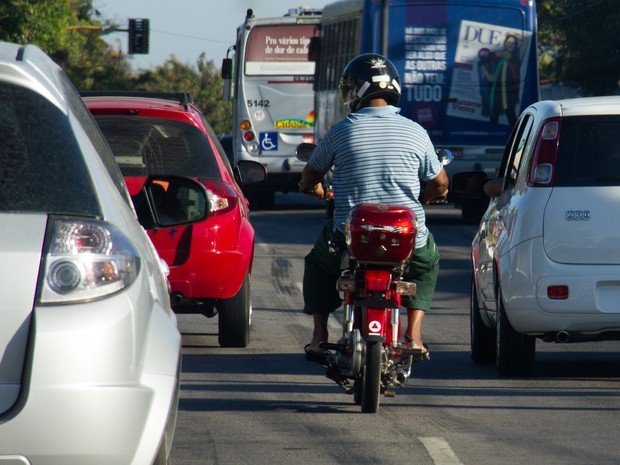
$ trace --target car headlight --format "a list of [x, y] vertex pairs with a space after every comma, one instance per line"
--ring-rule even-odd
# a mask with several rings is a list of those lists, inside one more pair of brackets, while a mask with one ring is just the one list
[[140, 268], [140, 259], [136, 250], [127, 237], [120, 230], [109, 223], [91, 220], [53, 219], [50, 222], [52, 232], [48, 237], [44, 251], [45, 261], [42, 271], [42, 284], [39, 303], [44, 304], [73, 303], [101, 298], [119, 291], [128, 286], [136, 279]]

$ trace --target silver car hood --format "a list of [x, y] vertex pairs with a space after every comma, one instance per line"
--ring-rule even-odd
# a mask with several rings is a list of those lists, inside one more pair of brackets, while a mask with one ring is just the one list
[[618, 205], [620, 205], [620, 187], [609, 187], [554, 188], [549, 198], [544, 215], [544, 249], [550, 259], [558, 263], [577, 264], [610, 264], [617, 265], [620, 261], [620, 245], [618, 225]]
[[31, 319], [37, 286], [41, 256], [47, 221], [47, 214], [14, 214], [0, 213], [0, 286], [0, 414], [8, 410], [15, 402], [19, 395], [26, 356]]

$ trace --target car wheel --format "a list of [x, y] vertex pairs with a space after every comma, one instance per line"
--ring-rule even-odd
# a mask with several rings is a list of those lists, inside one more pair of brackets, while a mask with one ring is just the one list
[[470, 335], [471, 357], [474, 362], [480, 364], [487, 364], [495, 362], [496, 333], [494, 328], [490, 328], [485, 325], [481, 317], [480, 313], [475, 282], [474, 274], [472, 271], [470, 290]]
[[526, 376], [530, 374], [532, 370], [535, 356], [535, 338], [527, 335], [518, 333], [512, 326], [509, 321], [504, 307], [501, 292], [497, 292], [497, 298], [498, 318], [496, 330], [496, 365], [499, 372], [502, 376]]
[[249, 344], [251, 328], [251, 317], [250, 278], [249, 274], [247, 274], [241, 287], [237, 294], [229, 299], [220, 299], [216, 305], [218, 309], [218, 340], [221, 347], [245, 347]]

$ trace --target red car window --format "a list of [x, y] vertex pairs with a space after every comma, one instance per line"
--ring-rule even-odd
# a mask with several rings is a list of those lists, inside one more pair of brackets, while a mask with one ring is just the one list
[[211, 147], [205, 134], [194, 126], [180, 121], [158, 118], [117, 115], [98, 115], [96, 119], [112, 150], [124, 176], [143, 176], [160, 174], [171, 175], [179, 175], [215, 179], [222, 179]]

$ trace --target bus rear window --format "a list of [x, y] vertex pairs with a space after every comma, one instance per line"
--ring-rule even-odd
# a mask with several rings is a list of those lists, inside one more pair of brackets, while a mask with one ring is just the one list
[[313, 35], [315, 26], [303, 24], [289, 24], [285, 25], [256, 26], [250, 32], [246, 45], [245, 74], [257, 76], [268, 75], [284, 75], [288, 76], [303, 75], [313, 75], [315, 63], [308, 60], [308, 47], [310, 39]]

